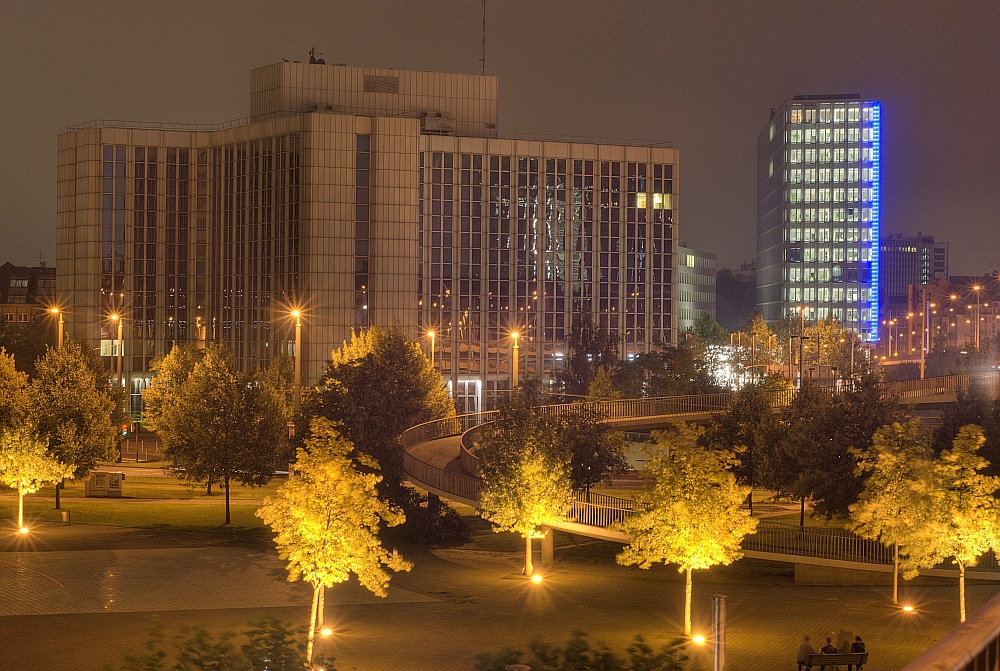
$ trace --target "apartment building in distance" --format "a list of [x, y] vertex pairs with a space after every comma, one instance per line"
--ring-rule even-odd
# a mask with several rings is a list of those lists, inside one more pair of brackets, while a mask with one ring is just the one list
[[773, 112], [757, 141], [757, 305], [767, 322], [803, 313], [807, 321], [833, 318], [860, 334], [864, 341], [878, 341], [881, 269], [879, 241], [880, 229], [881, 109], [879, 102], [850, 94], [795, 96]]
[[304, 383], [316, 382], [334, 350], [357, 328], [396, 325], [424, 343], [463, 411], [485, 408], [511, 387], [512, 333], [518, 333], [520, 375], [550, 380], [561, 367], [570, 331], [588, 318], [611, 333], [626, 356], [676, 342], [678, 152], [667, 144], [631, 145], [502, 138], [497, 127], [497, 79], [487, 76], [330, 65], [314, 60], [273, 64], [252, 70], [249, 119], [212, 126], [187, 127], [95, 122], [72, 127], [58, 139], [58, 295], [71, 334], [98, 343], [110, 366], [117, 346], [112, 313], [124, 317], [124, 364], [136, 412], [154, 360], [177, 342], [227, 344], [243, 366], [263, 365], [277, 353], [293, 351], [293, 308], [303, 312], [301, 357]]

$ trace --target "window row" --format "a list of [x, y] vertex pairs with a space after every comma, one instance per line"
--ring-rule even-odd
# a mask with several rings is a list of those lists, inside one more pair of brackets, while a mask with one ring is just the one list
[[809, 149], [789, 149], [788, 154], [788, 162], [792, 164], [832, 163], [842, 163], [873, 162], [874, 152], [872, 146], [865, 147], [848, 147]]

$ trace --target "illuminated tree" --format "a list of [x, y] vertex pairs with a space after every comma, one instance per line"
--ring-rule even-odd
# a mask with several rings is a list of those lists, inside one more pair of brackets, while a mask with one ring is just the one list
[[632, 540], [617, 557], [618, 563], [647, 569], [654, 563], [677, 564], [679, 571], [686, 573], [684, 622], [684, 635], [691, 635], [691, 615], [692, 571], [730, 563], [742, 557], [741, 543], [745, 536], [755, 531], [758, 522], [740, 508], [750, 488], [739, 486], [731, 469], [738, 463], [732, 451], [698, 446], [702, 430], [677, 421], [667, 430], [654, 434], [655, 442], [646, 448], [647, 461], [643, 472], [644, 490], [634, 513], [618, 525]]
[[493, 425], [489, 427], [478, 452], [483, 485], [480, 494], [480, 515], [492, 523], [495, 532], [514, 531], [526, 539], [526, 556], [525, 575], [533, 574], [532, 554], [532, 539], [545, 536], [539, 527], [562, 520], [574, 501], [570, 476], [570, 455], [562, 438], [559, 423], [552, 417], [542, 413], [537, 406], [531, 404], [531, 388], [528, 384]]
[[[915, 577], [918, 571], [913, 559], [908, 556], [908, 546], [918, 536], [925, 521], [932, 516], [931, 501], [927, 490], [919, 485], [927, 479], [931, 469], [930, 452], [925, 440], [919, 436], [919, 420], [915, 419], [903, 424], [897, 422], [880, 428], [874, 435], [870, 449], [859, 455], [856, 474], [868, 477], [858, 501], [850, 506], [852, 530], [865, 538], [879, 541], [894, 550], [893, 603], [898, 603], [898, 580], [901, 567], [905, 579]], [[901, 562], [901, 545], [903, 549]]]
[[983, 474], [989, 463], [977, 453], [985, 441], [982, 429], [975, 425], [967, 425], [960, 429], [951, 449], [942, 453], [931, 469], [930, 477], [924, 484], [928, 489], [932, 514], [913, 544], [913, 555], [919, 566], [928, 567], [950, 558], [959, 570], [960, 622], [966, 619], [965, 598], [965, 569], [974, 566], [988, 549], [1000, 550], [1000, 510], [995, 494], [1000, 487], [1000, 478]]
[[23, 528], [23, 496], [37, 491], [45, 483], [56, 482], [73, 474], [73, 467], [62, 463], [49, 454], [45, 441], [41, 440], [27, 427], [0, 433], [0, 482], [18, 491], [18, 528]]
[[[386, 597], [391, 571], [409, 571], [413, 566], [396, 551], [384, 551], [378, 536], [380, 525], [395, 526], [404, 522], [404, 515], [399, 509], [379, 498], [376, 488], [381, 479], [376, 462], [364, 453], [360, 453], [326, 420], [317, 417], [311, 421], [310, 435], [297, 453], [295, 471], [273, 496], [267, 498], [256, 514], [275, 531], [275, 543], [281, 557], [288, 562], [289, 582], [302, 578], [313, 586], [313, 594], [307, 648], [307, 661], [311, 663], [321, 590], [343, 582], [353, 573], [361, 585], [378, 596]], [[365, 471], [359, 469], [354, 462], [361, 464]]]

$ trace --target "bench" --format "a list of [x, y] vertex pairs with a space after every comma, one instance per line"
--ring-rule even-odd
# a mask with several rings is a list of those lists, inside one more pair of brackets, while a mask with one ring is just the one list
[[869, 653], [865, 652], [857, 653], [839, 653], [829, 654], [819, 653], [807, 655], [805, 662], [799, 664], [799, 668], [811, 669], [816, 666], [825, 669], [828, 667], [835, 667], [839, 665], [847, 665], [848, 669], [858, 668], [867, 663]]

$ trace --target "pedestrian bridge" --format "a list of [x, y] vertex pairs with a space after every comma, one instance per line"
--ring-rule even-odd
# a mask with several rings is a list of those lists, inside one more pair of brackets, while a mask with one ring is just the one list
[[[431, 421], [411, 428], [400, 436], [405, 478], [416, 486], [455, 502], [478, 508], [480, 485], [475, 445], [482, 426], [497, 419], [499, 411], [487, 411]], [[757, 532], [744, 540], [744, 556], [774, 561], [883, 572], [892, 572], [892, 558], [889, 550], [877, 542], [863, 539], [845, 531], [803, 528], [760, 520]], [[735, 393], [586, 402], [582, 404], [600, 415], [605, 423], [623, 430], [653, 430], [665, 427], [671, 420], [704, 421], [728, 409], [735, 398]], [[572, 534], [626, 544], [630, 539], [613, 525], [634, 511], [632, 500], [581, 492], [565, 519], [550, 527]], [[980, 384], [992, 398], [997, 398], [1000, 387], [1000, 370], [980, 374], [968, 374], [886, 383], [884, 393], [895, 395], [917, 411], [921, 406], [954, 403], [959, 390], [967, 390], [972, 383]], [[1000, 575], [994, 556], [988, 555], [975, 570], [967, 571], [967, 577], [997, 579]], [[791, 401], [793, 390], [772, 391], [772, 407], [779, 409]], [[543, 405], [544, 411], [556, 415], [579, 408], [581, 404]], [[543, 544], [543, 563], [551, 560], [553, 534], [547, 534]], [[953, 575], [956, 571], [942, 568], [923, 572], [932, 575]]]

